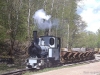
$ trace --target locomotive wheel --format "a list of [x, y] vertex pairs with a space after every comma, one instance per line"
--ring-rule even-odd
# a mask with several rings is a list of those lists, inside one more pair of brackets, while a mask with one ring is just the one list
[[48, 62], [47, 65], [48, 68], [52, 67], [52, 63], [50, 62]]
[[48, 61], [46, 64], [45, 62], [43, 66], [41, 66], [41, 69], [45, 68], [49, 68], [52, 67], [52, 63]]

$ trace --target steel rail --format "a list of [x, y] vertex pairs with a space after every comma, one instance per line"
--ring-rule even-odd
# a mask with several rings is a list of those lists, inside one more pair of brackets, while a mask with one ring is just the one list
[[7, 72], [8, 73], [0, 74], [3, 75], [22, 75], [23, 72], [30, 70], [31, 69], [19, 69], [19, 70]]

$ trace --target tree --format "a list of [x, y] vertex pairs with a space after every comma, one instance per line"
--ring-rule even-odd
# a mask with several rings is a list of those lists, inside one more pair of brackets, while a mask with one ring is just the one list
[[100, 30], [99, 28], [96, 34], [97, 34], [97, 40], [96, 38], [97, 41], [97, 45], [96, 43], [97, 48], [100, 48]]
[[77, 5], [77, 1], [80, 1], [78, 0], [1, 0], [0, 6], [1, 10], [0, 19], [0, 28], [2, 29], [0, 33], [1, 35], [0, 40], [4, 40], [9, 39], [10, 41], [11, 51], [13, 51], [15, 49], [13, 48], [16, 40], [23, 41], [30, 41], [32, 38], [32, 32], [33, 30], [37, 30], [39, 33], [39, 35], [42, 35], [44, 31], [45, 30], [39, 30], [34, 23], [32, 16], [34, 15], [35, 11], [36, 11], [42, 8], [48, 13], [46, 14], [49, 14], [53, 17], [50, 19], [55, 19], [59, 20], [59, 25], [54, 25], [51, 31], [51, 35], [56, 35], [54, 36], [61, 37], [62, 39], [62, 47], [66, 47], [68, 43], [69, 47], [69, 48], [73, 47], [78, 40], [81, 36], [81, 33], [85, 31], [84, 30], [86, 26], [85, 22], [82, 21], [80, 16], [76, 13]]
[[21, 10], [21, 1], [23, 0], [16, 0], [18, 1], [14, 0], [2, 0], [0, 5], [1, 5], [2, 10], [1, 8], [2, 13], [1, 11], [2, 16], [1, 14], [0, 16], [1, 22], [0, 26], [2, 29], [2, 33], [4, 34], [0, 35], [1, 36], [0, 41], [1, 39], [4, 43], [7, 39], [8, 40], [10, 41], [10, 49], [9, 54], [12, 55], [12, 51], [14, 50], [15, 41], [18, 40], [22, 41], [22, 38], [24, 40], [26, 36], [25, 34], [26, 32], [25, 21], [24, 23], [25, 19], [24, 20], [25, 17], [23, 15], [23, 10]]

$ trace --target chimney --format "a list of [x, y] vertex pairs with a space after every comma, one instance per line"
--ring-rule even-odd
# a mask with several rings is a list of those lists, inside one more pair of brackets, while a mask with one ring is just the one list
[[35, 42], [37, 39], [37, 31], [33, 31], [33, 38]]

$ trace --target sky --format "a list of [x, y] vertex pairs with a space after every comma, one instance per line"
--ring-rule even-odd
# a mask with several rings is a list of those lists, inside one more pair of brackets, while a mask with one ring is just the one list
[[78, 9], [77, 13], [83, 18], [81, 19], [87, 23], [87, 27], [86, 30], [91, 31], [96, 33], [99, 28], [100, 30], [100, 0], [84, 0], [78, 3], [78, 8], [76, 9]]

